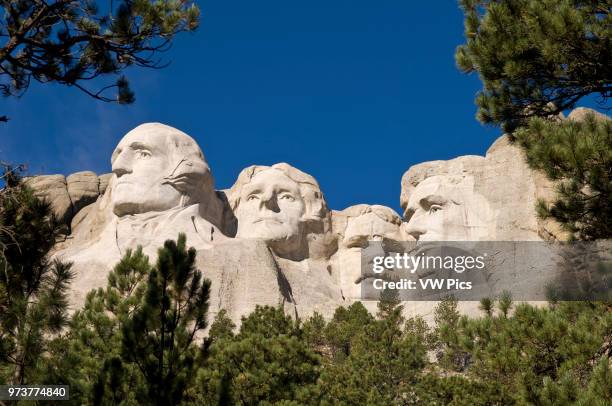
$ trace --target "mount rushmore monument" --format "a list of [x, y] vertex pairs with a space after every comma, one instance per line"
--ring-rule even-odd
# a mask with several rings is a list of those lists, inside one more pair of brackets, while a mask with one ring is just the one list
[[[185, 232], [188, 244], [198, 250], [198, 266], [212, 283], [210, 310], [213, 315], [224, 307], [235, 321], [258, 305], [283, 305], [288, 313], [301, 317], [317, 312], [329, 317], [337, 306], [349, 304], [361, 298], [359, 285], [361, 250], [371, 241], [518, 241], [561, 240], [566, 238], [556, 224], [537, 219], [534, 208], [537, 200], [554, 197], [554, 186], [544, 176], [529, 169], [519, 148], [511, 144], [506, 136], [502, 136], [490, 147], [485, 156], [463, 156], [452, 160], [427, 162], [410, 167], [401, 179], [401, 216], [389, 207], [360, 204], [338, 211], [329, 209], [317, 180], [285, 162], [269, 166], [251, 166], [241, 171], [233, 185], [227, 190], [216, 190], [211, 170], [202, 151], [193, 138], [178, 129], [157, 123], [147, 123], [134, 128], [119, 141], [111, 157], [112, 173], [98, 176], [92, 172], [79, 172], [69, 176], [47, 175], [29, 178], [28, 182], [37, 195], [50, 201], [56, 215], [65, 225], [66, 239], [57, 243], [52, 255], [72, 263], [76, 274], [69, 299], [73, 310], [83, 305], [87, 292], [106, 285], [108, 273], [126, 252], [140, 246], [152, 260], [165, 241]], [[407, 312], [426, 313], [431, 312], [431, 305], [423, 303], [406, 304]], [[577, 119], [585, 110], [577, 108], [567, 119]]]

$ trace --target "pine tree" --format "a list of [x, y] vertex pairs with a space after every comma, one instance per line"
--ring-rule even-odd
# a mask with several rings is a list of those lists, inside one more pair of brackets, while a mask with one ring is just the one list
[[313, 349], [317, 354], [330, 356], [330, 350], [325, 335], [325, 329], [327, 324], [321, 313], [316, 312], [302, 324], [302, 333], [305, 340], [309, 347]]
[[77, 310], [70, 321], [69, 327], [62, 339], [54, 343], [46, 370], [46, 382], [69, 385], [71, 400], [78, 404], [116, 404], [119, 398], [125, 404], [140, 404], [148, 398], [145, 382], [140, 371], [135, 364], [125, 361], [122, 356], [122, 327], [143, 300], [147, 278], [151, 269], [148, 258], [140, 247], [135, 251], [127, 250], [124, 256], [109, 275], [106, 289], [99, 288], [91, 291], [87, 294], [85, 303], [82, 309]]
[[49, 259], [48, 255], [61, 228], [53, 216], [49, 203], [36, 198], [28, 187], [21, 181], [18, 170], [7, 166], [2, 179], [5, 185], [0, 191], [0, 381], [15, 384], [39, 383], [40, 372], [48, 357], [48, 350], [53, 338], [67, 325], [67, 291], [72, 275], [69, 264]]
[[465, 349], [464, 337], [463, 333], [466, 323], [466, 318], [461, 316], [457, 308], [458, 304], [457, 299], [452, 296], [447, 296], [437, 304], [434, 310], [435, 328], [433, 334], [434, 347], [436, 352], [436, 356], [441, 367], [453, 371], [462, 371], [466, 369], [470, 361], [470, 354]]
[[594, 395], [609, 392], [609, 385], [606, 381], [606, 375], [610, 372], [600, 365], [609, 361], [612, 317], [605, 305], [592, 303], [568, 302], [558, 304], [552, 308], [539, 308], [520, 303], [511, 316], [497, 316], [470, 320], [460, 332], [464, 337], [460, 342], [470, 344], [462, 347], [471, 354], [471, 362], [467, 370], [468, 376], [476, 382], [493, 382], [500, 387], [494, 391], [520, 404], [567, 404], [589, 398], [594, 399]]
[[459, 68], [465, 72], [478, 72], [485, 88], [477, 95], [478, 119], [484, 123], [501, 124], [505, 131], [513, 131], [517, 126], [525, 125], [530, 117], [548, 117], [572, 108], [580, 99], [591, 94], [600, 95], [604, 106], [612, 91], [612, 46], [611, 37], [612, 31], [609, 0], [461, 0], [460, 4], [465, 14], [465, 31], [466, 43], [458, 47], [455, 57]]
[[610, 12], [612, 4], [609, 0], [461, 0], [460, 4], [465, 13], [465, 31], [466, 43], [457, 48], [456, 59], [459, 68], [465, 72], [478, 72], [483, 83], [483, 90], [477, 95], [478, 119], [485, 124], [499, 125], [525, 149], [530, 166], [545, 172], [549, 178], [558, 182], [558, 198], [549, 205], [540, 201], [538, 208], [539, 217], [556, 219], [574, 238], [583, 239], [609, 238], [612, 234], [612, 159], [611, 151], [612, 133], [609, 118], [598, 123], [593, 116], [580, 123], [570, 120], [559, 120], [559, 114], [574, 107], [578, 101], [588, 96], [599, 96], [598, 106], [605, 111], [609, 109], [608, 100], [612, 93], [612, 18]]
[[186, 249], [186, 237], [181, 233], [177, 242], [167, 241], [159, 251], [156, 265], [152, 266], [140, 247], [135, 251], [128, 250], [109, 275], [107, 289], [99, 288], [88, 293], [84, 307], [76, 312], [62, 341], [54, 347], [47, 371], [47, 382], [70, 385], [72, 400], [78, 404], [110, 405], [175, 404], [189, 394], [190, 384], [196, 375], [197, 363], [204, 363], [206, 359], [205, 348], [198, 348], [195, 335], [206, 327], [205, 319], [208, 305], [209, 282], [194, 267], [195, 249]]
[[[169, 49], [172, 39], [177, 33], [197, 29], [199, 17], [199, 10], [192, 1], [172, 1], [124, 0], [112, 2], [108, 5], [88, 0], [59, 0], [47, 1], [25, 0], [0, 1], [3, 8], [1, 16], [0, 35], [6, 39], [0, 47], [0, 91], [6, 96], [24, 94], [32, 80], [44, 83], [50, 82], [75, 87], [98, 100], [131, 103], [135, 99], [126, 79], [123, 75], [113, 84], [94, 90], [87, 88], [85, 82], [102, 76], [117, 75], [130, 66], [159, 68], [163, 66], [158, 59], [158, 54]], [[107, 90], [117, 88], [118, 92], [116, 96], [107, 95]]]
[[491, 317], [493, 313], [493, 301], [490, 297], [485, 297], [480, 300], [479, 309], [483, 311], [488, 317]]
[[513, 304], [512, 297], [511, 293], [507, 291], [503, 291], [500, 296], [498, 300], [498, 308], [501, 314], [504, 318], [508, 317], [509, 312], [512, 307]]
[[231, 405], [274, 404], [299, 405], [304, 404], [314, 404], [317, 397], [316, 384], [319, 374], [319, 357], [306, 343], [298, 323], [284, 314], [282, 307], [257, 306], [254, 312], [243, 318], [239, 332], [234, 336], [225, 335], [214, 340], [210, 347], [210, 357], [198, 372], [196, 391], [193, 401], [197, 404], [210, 405], [224, 404]]
[[[407, 403], [413, 394], [413, 388], [426, 364], [426, 344], [418, 334], [404, 330], [404, 319], [402, 315], [402, 307], [397, 299], [397, 291], [388, 291], [383, 294], [378, 307], [377, 319], [363, 323], [345, 323], [360, 318], [350, 318], [338, 311], [328, 326], [329, 332], [351, 331], [350, 336], [340, 336], [349, 341], [348, 352], [342, 357], [333, 357], [330, 365], [326, 366], [321, 375], [322, 404], [362, 404], [377, 405], [400, 404]], [[359, 315], [360, 307], [356, 306], [348, 314]], [[335, 323], [339, 323], [339, 327], [331, 328]], [[334, 341], [338, 341], [337, 337], [330, 336]]]
[[356, 302], [347, 308], [343, 307], [337, 308], [332, 319], [327, 325], [325, 329], [325, 336], [333, 357], [337, 359], [342, 359], [350, 355], [352, 342], [356, 336], [375, 320], [361, 302]]
[[582, 404], [588, 404], [600, 406], [612, 403], [612, 369], [610, 365], [609, 354], [607, 357], [603, 357], [596, 363], [587, 385], [586, 390], [582, 391], [578, 399]]
[[209, 339], [214, 342], [219, 340], [230, 339], [234, 337], [234, 331], [236, 327], [235, 323], [227, 316], [227, 312], [225, 309], [221, 309], [215, 318], [212, 324], [208, 334]]
[[532, 119], [528, 125], [515, 133], [517, 140], [526, 152], [528, 162], [531, 167], [544, 171], [549, 178], [557, 182], [557, 199], [550, 205], [543, 201], [538, 203], [538, 213], [541, 218], [552, 218], [561, 224], [576, 239], [587, 239], [609, 238], [612, 234], [612, 139], [612, 120], [603, 120], [590, 113], [583, 121], [568, 120], [558, 123], [539, 118]]
[[142, 301], [122, 323], [122, 350], [121, 357], [124, 363], [131, 363], [137, 365], [144, 378], [147, 388], [147, 403], [160, 405], [179, 404], [184, 395], [195, 374], [196, 368], [195, 361], [198, 354], [198, 349], [195, 343], [197, 333], [205, 328], [210, 288], [210, 281], [202, 278], [202, 273], [195, 268], [196, 252], [194, 248], [186, 249], [186, 235], [180, 234], [177, 242], [169, 240], [159, 249], [157, 262], [148, 275]]

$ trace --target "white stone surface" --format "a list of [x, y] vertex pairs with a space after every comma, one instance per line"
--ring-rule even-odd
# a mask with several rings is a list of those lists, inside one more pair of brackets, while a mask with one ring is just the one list
[[[168, 239], [176, 239], [180, 232], [187, 234], [187, 243], [198, 250], [198, 266], [212, 282], [211, 317], [224, 307], [236, 323], [258, 304], [283, 304], [288, 314], [306, 317], [316, 310], [329, 318], [337, 306], [349, 304], [360, 298], [361, 251], [369, 240], [396, 242], [419, 240], [474, 241], [517, 241], [562, 240], [566, 237], [554, 223], [538, 220], [534, 208], [538, 199], [552, 199], [554, 187], [542, 174], [532, 171], [526, 164], [522, 151], [503, 135], [490, 147], [485, 156], [463, 156], [451, 160], [426, 162], [410, 167], [402, 178], [400, 203], [404, 210], [403, 219], [390, 208], [376, 205], [355, 205], [341, 211], [330, 211], [317, 181], [313, 177], [285, 163], [268, 166], [251, 166], [240, 172], [234, 185], [225, 191], [216, 191], [211, 171], [199, 146], [190, 136], [174, 128], [158, 123], [148, 123], [135, 128], [120, 140], [111, 158], [113, 173], [97, 176], [90, 171], [73, 174], [66, 179], [60, 174], [27, 179], [37, 195], [49, 199], [56, 214], [72, 227], [69, 238], [56, 246], [53, 255], [73, 262], [77, 277], [71, 289], [71, 309], [79, 308], [88, 290], [105, 286], [108, 273], [126, 251], [140, 245], [154, 263], [158, 248]], [[435, 302], [405, 302], [406, 315], [422, 314], [430, 320]], [[478, 313], [477, 303], [464, 302], [460, 305], [467, 313]], [[567, 119], [583, 119], [585, 110], [575, 110]], [[494, 280], [502, 281], [509, 275], [498, 275]], [[375, 312], [375, 302], [365, 304]]]
[[403, 175], [400, 201], [403, 209], [408, 232], [422, 240], [491, 240], [522, 241], [565, 238], [560, 229], [550, 222], [543, 222], [537, 218], [535, 207], [538, 199], [551, 199], [554, 191], [553, 184], [545, 178], [544, 174], [533, 171], [528, 167], [523, 154], [519, 147], [510, 143], [507, 136], [502, 136], [495, 141], [484, 156], [463, 156], [447, 161], [432, 161], [413, 166]]
[[333, 226], [334, 233], [338, 235], [338, 250], [332, 259], [332, 267], [335, 271], [335, 278], [341, 289], [343, 298], [348, 301], [358, 300], [361, 296], [361, 287], [359, 280], [361, 273], [361, 263], [362, 249], [366, 247], [369, 241], [396, 241], [401, 242], [415, 240], [407, 232], [400, 216], [393, 210], [385, 206], [360, 204], [338, 211], [332, 212]]
[[87, 209], [87, 214], [76, 224], [70, 239], [58, 247], [55, 256], [74, 263], [73, 268], [77, 273], [73, 285], [71, 303], [74, 309], [80, 307], [87, 292], [91, 289], [105, 286], [108, 273], [127, 250], [141, 246], [154, 263], [157, 250], [168, 239], [176, 239], [179, 233], [185, 233], [190, 246], [205, 250], [225, 238], [218, 226], [223, 222], [223, 206], [214, 189], [214, 181], [203, 155], [195, 141], [185, 133], [163, 124], [149, 123], [140, 126], [129, 132], [118, 144], [111, 159], [113, 174], [103, 196]]
[[227, 193], [238, 224], [236, 238], [245, 239], [257, 239], [265, 241], [275, 254], [281, 257], [299, 260], [309, 257], [308, 234], [323, 232], [325, 222], [328, 216], [328, 209], [318, 184], [313, 177], [285, 163], [280, 163], [270, 167], [262, 166], [252, 166], [242, 171], [237, 180]]

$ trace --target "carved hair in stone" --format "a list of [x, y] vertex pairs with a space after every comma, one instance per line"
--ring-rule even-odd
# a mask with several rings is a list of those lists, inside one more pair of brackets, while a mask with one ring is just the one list
[[130, 214], [164, 211], [176, 207], [185, 207], [202, 201], [205, 195], [214, 194], [212, 176], [203, 154], [195, 141], [188, 135], [175, 128], [157, 123], [148, 123], [139, 126], [128, 132], [118, 144], [111, 157], [112, 169], [115, 176], [111, 183], [111, 189], [113, 212], [119, 217]]
[[252, 166], [243, 170], [235, 183], [228, 192], [229, 201], [238, 223], [236, 238], [265, 240], [273, 251], [280, 256], [297, 259], [308, 256], [307, 235], [314, 232], [321, 232], [328, 217], [328, 209], [319, 185], [313, 177], [285, 163], [280, 163], [272, 166]]

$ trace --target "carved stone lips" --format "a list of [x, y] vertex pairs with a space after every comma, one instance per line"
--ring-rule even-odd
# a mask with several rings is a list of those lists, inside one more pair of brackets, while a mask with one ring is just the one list
[[267, 217], [265, 218], [261, 218], [254, 221], [253, 223], [266, 222], [270, 222], [280, 224], [282, 224], [282, 221], [278, 220], [280, 219]]

